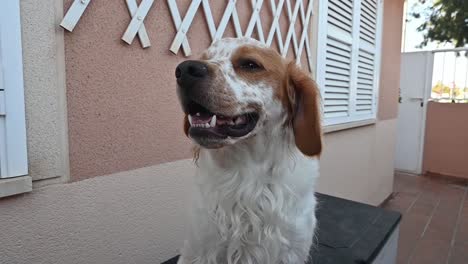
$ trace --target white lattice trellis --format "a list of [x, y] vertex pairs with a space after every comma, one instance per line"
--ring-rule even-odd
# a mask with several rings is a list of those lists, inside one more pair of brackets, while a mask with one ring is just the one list
[[[177, 54], [182, 47], [185, 56], [191, 56], [191, 51], [187, 36], [189, 30], [197, 11], [201, 5], [207, 23], [212, 42], [222, 38], [229, 22], [231, 19], [237, 37], [251, 37], [255, 29], [256, 30], [259, 41], [271, 47], [275, 35], [279, 51], [283, 57], [287, 56], [291, 44], [297, 63], [301, 63], [301, 56], [305, 48], [308, 66], [312, 69], [311, 51], [310, 42], [308, 37], [310, 21], [313, 14], [313, 0], [310, 0], [306, 6], [303, 0], [297, 0], [293, 7], [290, 0], [270, 0], [270, 9], [273, 19], [266, 37], [263, 31], [262, 22], [260, 14], [261, 10], [267, 5], [264, 0], [251, 0], [252, 12], [248, 25], [244, 33], [242, 31], [236, 7], [237, 0], [229, 0], [220, 22], [216, 27], [211, 9], [209, 0], [193, 0], [190, 5], [186, 13], [184, 18], [181, 18], [176, 0], [168, 0], [169, 7], [177, 33], [170, 47], [170, 51]], [[288, 22], [288, 28], [284, 40], [280, 27], [280, 19], [285, 9]], [[298, 36], [295, 29], [296, 23], [301, 23], [302, 30]]]

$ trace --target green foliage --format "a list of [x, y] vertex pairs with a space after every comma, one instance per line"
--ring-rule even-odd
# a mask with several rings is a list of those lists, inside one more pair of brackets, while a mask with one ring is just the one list
[[417, 5], [413, 6], [413, 10], [418, 9], [418, 11], [412, 13], [413, 17], [418, 18], [422, 17], [426, 20], [418, 28], [419, 31], [424, 33], [424, 39], [420, 46], [426, 46], [429, 41], [435, 41], [441, 43], [451, 43], [456, 47], [462, 47], [468, 44], [468, 0], [434, 0], [433, 5], [427, 6], [427, 0], [419, 0], [419, 6]]
[[465, 89], [459, 87], [455, 87], [452, 89], [448, 86], [439, 81], [432, 87], [432, 92], [437, 94], [440, 96], [443, 94], [447, 94], [452, 98], [464, 97], [463, 96], [464, 92], [468, 92], [468, 87], [463, 88]]

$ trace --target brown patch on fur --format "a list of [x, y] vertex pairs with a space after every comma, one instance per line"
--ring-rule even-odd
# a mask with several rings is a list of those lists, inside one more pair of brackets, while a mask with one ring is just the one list
[[[316, 85], [307, 72], [303, 71], [293, 62], [287, 63], [275, 50], [268, 48], [262, 48], [248, 45], [240, 48], [235, 52], [231, 58], [236, 74], [247, 82], [252, 84], [260, 82], [264, 82], [270, 85], [274, 90], [275, 97], [279, 99], [287, 111], [289, 117], [285, 125], [293, 127], [296, 145], [303, 154], [310, 156], [320, 155], [322, 147], [322, 135], [320, 118], [319, 95], [320, 94]], [[239, 67], [240, 62], [247, 59], [251, 60], [263, 67], [263, 69], [252, 71], [244, 70]]]
[[[286, 71], [286, 63], [279, 53], [273, 49], [269, 48], [262, 48], [250, 45], [240, 47], [232, 56], [231, 61], [237, 76], [249, 83], [257, 83], [261, 81], [265, 82], [273, 86], [280, 83], [284, 76]], [[247, 71], [240, 68], [240, 62], [245, 59], [252, 60], [264, 68], [262, 70], [254, 71]]]
[[287, 67], [288, 75], [287, 85], [285, 90], [288, 96], [289, 104], [288, 102], [289, 108], [292, 113], [292, 122], [295, 138], [296, 146], [300, 149], [303, 154], [310, 156], [319, 156], [322, 149], [322, 135], [320, 113], [320, 102], [319, 104], [320, 94], [318, 88], [315, 82], [308, 73], [300, 69], [294, 62], [290, 62]]

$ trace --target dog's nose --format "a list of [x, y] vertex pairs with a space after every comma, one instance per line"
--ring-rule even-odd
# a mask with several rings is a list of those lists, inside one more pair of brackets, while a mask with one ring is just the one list
[[178, 80], [187, 79], [200, 79], [206, 77], [208, 74], [208, 68], [206, 64], [199, 61], [189, 60], [184, 62], [183, 62], [178, 65], [175, 72], [175, 76]]

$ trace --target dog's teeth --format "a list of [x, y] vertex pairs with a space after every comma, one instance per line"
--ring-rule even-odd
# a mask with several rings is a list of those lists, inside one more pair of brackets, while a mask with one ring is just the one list
[[200, 116], [200, 115], [199, 111], [197, 114], [196, 112], [196, 116]]
[[240, 117], [238, 117], [237, 119], [236, 117], [235, 124], [237, 125], [241, 124], [243, 121], [244, 120]]
[[191, 115], [188, 115], [188, 120], [190, 125], [192, 125], [192, 119]]
[[210, 125], [211, 127], [215, 127], [216, 126], [216, 122], [217, 120], [216, 115], [213, 115], [212, 119], [211, 120]]
[[204, 126], [206, 128], [210, 128], [210, 124], [209, 123], [205, 123]]

